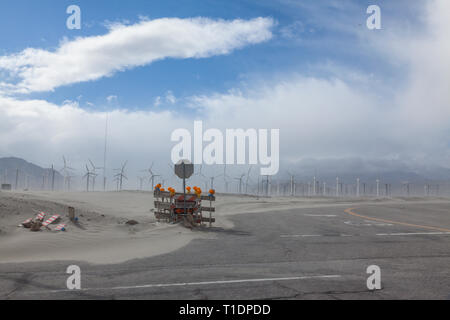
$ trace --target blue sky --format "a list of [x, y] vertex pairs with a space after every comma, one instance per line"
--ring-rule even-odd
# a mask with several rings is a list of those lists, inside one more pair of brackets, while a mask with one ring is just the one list
[[[13, 54], [30, 47], [51, 50], [56, 47], [64, 37], [71, 39], [104, 34], [108, 32], [105, 25], [109, 22], [126, 22], [130, 24], [138, 23], [141, 16], [156, 19], [166, 17], [188, 18], [193, 17], [207, 17], [215, 19], [250, 19], [258, 17], [270, 17], [275, 20], [274, 37], [269, 41], [233, 51], [231, 54], [214, 56], [207, 59], [167, 59], [92, 82], [83, 82], [57, 88], [54, 92], [33, 93], [28, 97], [41, 98], [56, 103], [80, 98], [80, 106], [87, 108], [93, 108], [87, 102], [95, 104], [97, 108], [105, 108], [106, 97], [116, 95], [121, 106], [130, 109], [144, 109], [152, 107], [154, 99], [171, 91], [177, 98], [213, 92], [224, 92], [254, 78], [268, 78], [295, 71], [306, 74], [329, 75], [312, 68], [325, 61], [331, 62], [374, 73], [381, 77], [392, 74], [389, 67], [375, 54], [366, 51], [360, 33], [368, 37], [376, 36], [365, 27], [366, 9], [371, 1], [212, 1], [146, 1], [142, 0], [124, 1], [57, 1], [53, 0], [33, 1], [20, 0], [16, 1], [2, 1], [0, 5], [0, 35], [3, 54]], [[406, 10], [401, 1], [377, 1], [384, 8], [383, 17], [387, 27], [390, 19], [416, 19], [414, 8]], [[70, 4], [78, 4], [82, 11], [82, 30], [69, 30], [64, 26], [68, 16], [65, 11]]]
[[[0, 156], [19, 156], [44, 166], [60, 161], [63, 154], [81, 169], [89, 156], [97, 163], [103, 159], [104, 122], [108, 113], [110, 121], [109, 167], [117, 167], [125, 160], [123, 154], [129, 155], [131, 165], [136, 171], [154, 161], [159, 162], [160, 170], [166, 169], [170, 151], [170, 132], [179, 127], [192, 128], [193, 119], [204, 120], [205, 127], [230, 128], [281, 128], [281, 161], [286, 166], [308, 159], [342, 159], [358, 157], [372, 160], [395, 161], [418, 167], [428, 164], [444, 166], [450, 158], [448, 117], [449, 57], [449, 2], [444, 0], [417, 1], [395, 0], [357, 0], [201, 1], [122, 1], [2, 0], [0, 4], [0, 120]], [[82, 30], [66, 29], [66, 8], [73, 3], [81, 7]], [[367, 6], [379, 4], [382, 14], [382, 30], [369, 30], [366, 26]]]

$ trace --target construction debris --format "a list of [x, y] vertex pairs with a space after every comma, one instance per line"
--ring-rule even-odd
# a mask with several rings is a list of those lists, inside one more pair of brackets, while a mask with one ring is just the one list
[[61, 224], [57, 226], [56, 226], [54, 230], [50, 229], [50, 225], [57, 222], [61, 219], [61, 215], [54, 215], [52, 216], [44, 222], [45, 217], [46, 213], [39, 211], [39, 212], [35, 218], [30, 218], [26, 220], [19, 225], [19, 227], [23, 227], [33, 232], [37, 232], [41, 230], [42, 227], [44, 227], [48, 230], [53, 231], [66, 231], [66, 226], [65, 224]]
[[75, 214], [75, 208], [71, 207], [68, 207], [68, 214], [70, 221], [75, 222], [76, 217]]
[[44, 212], [40, 212], [36, 217], [35, 220], [40, 221], [42, 222], [44, 219], [46, 214]]
[[[176, 223], [183, 222], [185, 226], [195, 227], [201, 225], [206, 222], [211, 226], [215, 219], [211, 216], [215, 209], [212, 205], [212, 202], [215, 201], [215, 194], [214, 190], [210, 190], [209, 195], [202, 195], [201, 188], [194, 187], [195, 194], [190, 194], [190, 188], [186, 188], [189, 193], [176, 193], [174, 189], [170, 188], [168, 192], [161, 188], [161, 185], [157, 185], [154, 192], [155, 202], [154, 200], [155, 210], [155, 216], [159, 221], [164, 220], [171, 223]], [[208, 202], [209, 206], [202, 206], [202, 201]], [[205, 212], [209, 212], [209, 217], [204, 217]]]
[[33, 224], [33, 220], [34, 219], [30, 218], [28, 219], [21, 223], [22, 224], [18, 226], [23, 226], [23, 227], [28, 229], [31, 228], [32, 222]]
[[41, 231], [40, 230], [42, 226], [42, 223], [39, 221], [34, 221], [36, 222], [32, 222], [31, 226], [30, 231], [35, 232]]
[[60, 215], [54, 215], [51, 217], [43, 223], [42, 222], [42, 226], [48, 228], [48, 226], [56, 222], [60, 219]]
[[66, 231], [66, 225], [64, 224], [58, 224], [60, 225], [56, 226], [54, 230], [57, 231]]

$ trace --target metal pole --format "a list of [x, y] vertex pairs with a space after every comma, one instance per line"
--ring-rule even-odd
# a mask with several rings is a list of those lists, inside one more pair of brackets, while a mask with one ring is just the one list
[[210, 204], [209, 219], [210, 217], [209, 226], [211, 229], [212, 225], [212, 201], [210, 197]]
[[52, 191], [54, 191], [54, 182], [55, 174], [54, 167], [52, 164]]
[[183, 161], [183, 203], [184, 213], [185, 217], [187, 215], [186, 206], [186, 199], [185, 201], [186, 195], [186, 177], [185, 179], [186, 175], [185, 164]]
[[16, 169], [16, 176], [15, 185], [15, 189], [18, 190], [18, 183], [19, 173], [19, 169]]

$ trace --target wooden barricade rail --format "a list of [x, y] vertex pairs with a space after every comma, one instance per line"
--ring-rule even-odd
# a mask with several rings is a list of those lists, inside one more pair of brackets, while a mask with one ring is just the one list
[[[190, 224], [195, 225], [200, 225], [204, 222], [209, 223], [210, 227], [215, 221], [215, 218], [212, 218], [212, 212], [215, 212], [215, 208], [212, 206], [212, 202], [216, 200], [214, 195], [199, 195], [186, 193], [186, 201], [184, 201], [184, 193], [173, 193], [156, 189], [154, 192], [154, 197], [155, 217], [159, 220], [157, 221], [163, 220], [174, 223], [182, 221], [189, 221]], [[202, 212], [208, 212], [210, 217], [204, 217]], [[203, 206], [202, 201], [209, 202], [209, 206]]]

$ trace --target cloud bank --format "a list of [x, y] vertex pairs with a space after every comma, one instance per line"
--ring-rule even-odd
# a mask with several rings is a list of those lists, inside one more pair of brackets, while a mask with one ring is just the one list
[[259, 18], [248, 20], [236, 20], [230, 21], [201, 18], [186, 19], [168, 18], [146, 21], [131, 25], [117, 24], [110, 26], [110, 31], [105, 35], [80, 38], [70, 41], [62, 42], [54, 52], [40, 49], [28, 48], [19, 53], [0, 57], [0, 71], [6, 71], [11, 79], [15, 79], [17, 83], [5, 82], [0, 83], [0, 90], [6, 93], [24, 93], [50, 91], [58, 87], [81, 82], [97, 80], [103, 77], [111, 76], [117, 72], [149, 64], [158, 60], [169, 58], [185, 59], [190, 58], [204, 58], [216, 55], [223, 55], [245, 46], [259, 43], [269, 40], [272, 36], [271, 29], [275, 23], [271, 18]]

